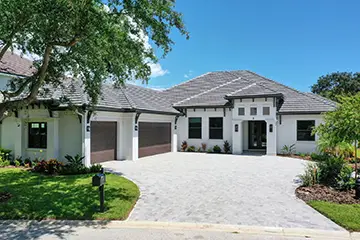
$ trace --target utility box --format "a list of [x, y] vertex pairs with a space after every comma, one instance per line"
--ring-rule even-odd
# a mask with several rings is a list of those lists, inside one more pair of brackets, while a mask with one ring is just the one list
[[92, 177], [92, 186], [97, 186], [99, 187], [104, 185], [106, 181], [105, 174], [101, 173], [97, 174]]

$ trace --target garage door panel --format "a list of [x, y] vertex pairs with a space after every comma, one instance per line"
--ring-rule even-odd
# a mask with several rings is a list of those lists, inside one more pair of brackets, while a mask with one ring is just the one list
[[92, 121], [91, 124], [91, 163], [98, 163], [110, 160], [116, 159], [117, 134], [117, 122], [106, 122]]
[[139, 122], [139, 157], [143, 157], [162, 153], [171, 152], [171, 123], [167, 123], [145, 122]]

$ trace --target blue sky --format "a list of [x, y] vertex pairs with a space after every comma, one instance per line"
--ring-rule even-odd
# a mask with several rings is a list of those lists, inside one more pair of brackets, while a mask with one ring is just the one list
[[210, 71], [248, 69], [282, 83], [303, 91], [309, 91], [312, 84], [316, 82], [319, 76], [336, 71], [359, 71], [360, 58], [360, 1], [354, 0], [259, 0], [177, 0], [177, 10], [183, 13], [186, 26], [190, 33], [190, 39], [186, 40], [175, 31], [171, 35], [176, 44], [173, 46], [173, 50], [165, 59], [161, 59], [153, 75], [158, 76], [152, 78], [149, 82], [149, 87], [160, 88], [166, 88], [200, 75]]

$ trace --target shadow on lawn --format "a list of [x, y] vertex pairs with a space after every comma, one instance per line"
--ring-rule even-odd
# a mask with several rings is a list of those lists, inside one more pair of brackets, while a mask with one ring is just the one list
[[0, 239], [12, 239], [16, 240], [31, 239], [37, 239], [45, 235], [51, 235], [61, 239], [67, 239], [70, 237], [68, 235], [75, 233], [77, 229], [82, 227], [99, 228], [105, 228], [109, 221], [43, 221], [39, 222], [35, 221], [0, 221]]
[[[0, 219], [21, 219], [30, 220], [57, 219], [80, 220], [85, 219], [89, 220], [102, 217], [98, 212], [99, 206], [99, 192], [97, 187], [92, 187], [91, 182], [90, 175], [64, 176], [55, 176], [55, 177], [32, 174], [25, 171], [18, 172], [6, 173], [0, 173], [0, 191], [10, 192], [13, 196], [8, 202], [0, 203]], [[118, 186], [114, 187], [105, 185], [105, 206], [109, 211], [112, 208], [106, 204], [112, 200], [117, 199], [132, 202], [133, 198], [127, 194], [127, 190]]]

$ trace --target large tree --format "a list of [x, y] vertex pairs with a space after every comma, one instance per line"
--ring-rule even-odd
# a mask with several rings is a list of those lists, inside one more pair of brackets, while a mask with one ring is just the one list
[[339, 103], [335, 111], [327, 112], [324, 116], [324, 123], [320, 124], [314, 131], [318, 134], [320, 139], [323, 139], [327, 141], [330, 147], [335, 147], [342, 143], [346, 143], [351, 144], [354, 146], [356, 173], [357, 173], [357, 150], [360, 139], [360, 92], [354, 96], [350, 96], [346, 97], [343, 96], [339, 97]]
[[360, 73], [342, 72], [337, 72], [328, 74], [319, 78], [316, 84], [312, 85], [311, 90], [312, 92], [323, 96], [332, 100], [337, 101], [339, 96], [345, 96], [354, 95], [360, 91]]
[[175, 10], [175, 0], [23, 0], [0, 0], [0, 61], [7, 50], [16, 48], [27, 54], [35, 56], [35, 67], [33, 76], [12, 80], [7, 90], [2, 91], [4, 101], [0, 103], [0, 119], [3, 118], [5, 112], [35, 102], [39, 93], [39, 89], [45, 85], [59, 85], [65, 77], [70, 76], [83, 82], [86, 93], [90, 96], [92, 103], [96, 103], [99, 95], [101, 86], [104, 81], [112, 81], [118, 85], [133, 79], [147, 81], [151, 73], [149, 63], [158, 61], [155, 50], [159, 50], [161, 57], [165, 56], [171, 49], [173, 42], [170, 37], [171, 29], [178, 29], [180, 33], [188, 38], [188, 33], [184, 26], [181, 14]]

